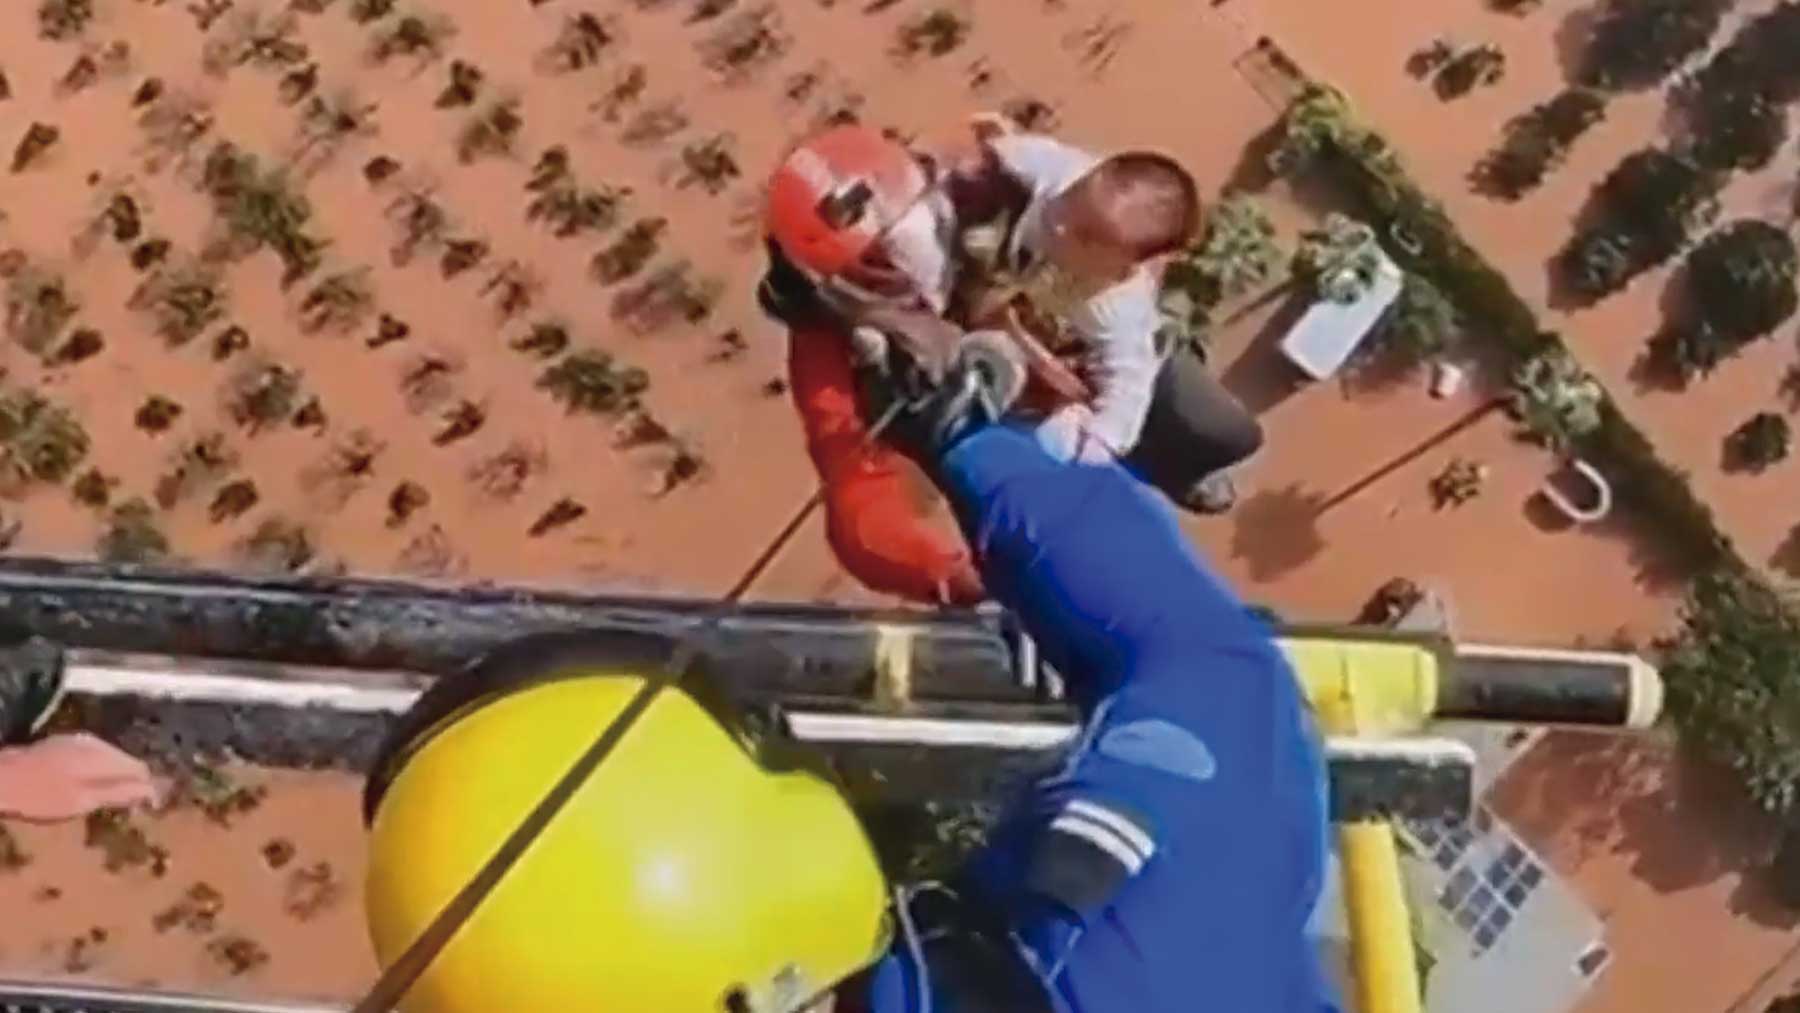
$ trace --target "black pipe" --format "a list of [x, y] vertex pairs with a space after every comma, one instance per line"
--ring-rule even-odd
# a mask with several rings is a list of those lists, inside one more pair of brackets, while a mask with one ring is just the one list
[[[260, 578], [210, 572], [17, 558], [0, 562], [0, 632], [35, 634], [69, 648], [232, 659], [292, 665], [448, 674], [496, 646], [532, 633], [565, 630], [698, 630], [718, 606], [711, 599], [575, 595], [568, 592], [487, 586], [451, 587], [389, 580]], [[855, 610], [809, 605], [743, 604], [724, 615], [709, 634], [726, 679], [782, 692], [863, 695], [872, 690], [877, 623], [903, 623], [917, 630], [911, 662], [911, 693], [920, 698], [1019, 700], [1027, 697], [1009, 675], [1011, 653], [994, 620], [968, 612]]]
[[1526, 724], [1560, 724], [1626, 727], [1632, 717], [1634, 685], [1630, 668], [1624, 661], [1612, 666], [1534, 657], [1517, 658], [1460, 654], [1439, 680], [1437, 717], [1447, 720], [1461, 719]]

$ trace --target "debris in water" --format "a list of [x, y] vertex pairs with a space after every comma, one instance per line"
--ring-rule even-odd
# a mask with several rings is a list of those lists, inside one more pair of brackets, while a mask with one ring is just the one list
[[180, 796], [192, 801], [210, 820], [221, 826], [230, 827], [231, 817], [254, 811], [267, 797], [267, 788], [259, 785], [246, 786], [238, 783], [226, 772], [211, 767], [201, 766], [196, 768], [178, 790]]
[[297, 849], [291, 841], [285, 838], [274, 838], [264, 845], [261, 852], [265, 862], [272, 870], [278, 870], [284, 867], [295, 857]]
[[102, 927], [93, 927], [86, 934], [72, 938], [68, 941], [62, 966], [65, 972], [72, 974], [84, 973], [93, 967], [98, 957], [97, 951], [107, 942], [110, 934]]
[[30, 864], [31, 857], [21, 849], [7, 827], [0, 825], [0, 874], [15, 872]]
[[329, 861], [320, 861], [292, 872], [288, 881], [285, 907], [289, 914], [302, 921], [309, 920], [338, 901], [344, 892]]
[[541, 537], [553, 530], [574, 522], [587, 514], [587, 508], [571, 499], [565, 497], [555, 503], [530, 526], [528, 533], [531, 538]]
[[260, 944], [242, 935], [234, 934], [214, 940], [207, 945], [207, 952], [234, 976], [242, 975], [260, 967], [268, 962], [269, 954]]
[[141, 829], [132, 823], [128, 810], [114, 807], [98, 810], [86, 816], [84, 842], [87, 847], [102, 849], [104, 868], [109, 872], [117, 873], [129, 868], [145, 866], [153, 877], [161, 878], [167, 872], [169, 853], [165, 848], [150, 842]]
[[40, 903], [48, 903], [61, 899], [63, 894], [61, 889], [53, 885], [44, 885], [35, 890], [32, 896], [33, 900]]
[[177, 927], [182, 927], [195, 934], [209, 934], [215, 929], [217, 918], [223, 907], [224, 899], [217, 889], [203, 881], [192, 884], [179, 901], [155, 915], [151, 922], [156, 932], [163, 933]]
[[34, 122], [28, 129], [15, 149], [11, 165], [11, 172], [16, 174], [25, 170], [45, 152], [59, 141], [61, 136], [59, 128], [52, 125]]

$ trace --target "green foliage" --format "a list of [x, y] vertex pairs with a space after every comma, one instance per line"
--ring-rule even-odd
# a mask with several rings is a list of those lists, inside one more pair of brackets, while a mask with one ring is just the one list
[[1514, 376], [1514, 390], [1511, 404], [1512, 412], [1528, 433], [1546, 445], [1559, 449], [1572, 448], [1580, 438], [1597, 430], [1601, 424], [1601, 407], [1606, 397], [1599, 383], [1565, 352], [1546, 352], [1520, 366]]
[[93, 0], [42, 0], [37, 9], [38, 30], [40, 37], [53, 41], [63, 41], [74, 37], [83, 32], [94, 17]]
[[1347, 99], [1334, 89], [1309, 81], [1290, 107], [1283, 121], [1281, 139], [1268, 157], [1268, 168], [1278, 176], [1290, 176], [1314, 166], [1325, 156], [1346, 155], [1382, 177], [1401, 175], [1397, 156], [1386, 139], [1364, 127], [1354, 116]]
[[248, 255], [266, 247], [276, 253], [284, 265], [283, 286], [306, 277], [319, 267], [325, 243], [306, 232], [314, 211], [308, 199], [296, 189], [285, 170], [263, 168], [256, 156], [242, 151], [229, 142], [221, 142], [209, 154], [202, 169], [202, 187], [213, 202], [214, 211], [227, 233], [226, 250], [235, 255]]
[[1800, 17], [1800, 3], [1789, 0], [1745, 24], [1734, 38], [1680, 91], [1679, 98], [1693, 134], [1694, 158], [1713, 168], [1754, 170], [1766, 166], [1789, 137], [1786, 106], [1800, 98]]
[[1228, 197], [1210, 210], [1203, 233], [1197, 242], [1169, 265], [1163, 279], [1161, 307], [1170, 329], [1189, 339], [1205, 331], [1212, 311], [1221, 302], [1242, 296], [1271, 281], [1284, 259], [1272, 220], [1251, 196], [1239, 194]]
[[154, 509], [144, 499], [135, 497], [113, 508], [109, 516], [107, 526], [100, 537], [97, 547], [97, 554], [102, 561], [110, 563], [152, 563], [162, 561], [170, 555], [170, 546], [167, 538], [156, 525]]
[[1733, 0], [1610, 0], [1591, 30], [1577, 75], [1583, 85], [1615, 91], [1647, 89], [1658, 84], [1706, 46], [1720, 25]]
[[1381, 251], [1372, 229], [1365, 224], [1335, 212], [1327, 215], [1320, 229], [1303, 232], [1293, 263], [1293, 274], [1310, 285], [1318, 298], [1346, 304], [1354, 303], [1373, 286], [1381, 267]]
[[1595, 188], [1593, 223], [1576, 234], [1558, 256], [1558, 266], [1565, 282], [1577, 295], [1595, 300], [1618, 290], [1634, 276], [1669, 260], [1686, 244], [1691, 230], [1709, 223], [1718, 213], [1717, 195], [1724, 177], [1683, 156], [1652, 148], [1629, 155]]
[[26, 267], [8, 280], [6, 291], [6, 327], [8, 336], [26, 350], [35, 354], [45, 353], [80, 310], [80, 305], [61, 277]]
[[1794, 315], [1800, 296], [1796, 291], [1796, 275], [1800, 265], [1794, 242], [1784, 230], [1761, 220], [1750, 219], [1734, 223], [1709, 236], [1689, 259], [1689, 285], [1697, 307], [1710, 323], [1729, 339], [1749, 340], [1768, 334]]
[[1574, 142], [1588, 130], [1605, 119], [1606, 98], [1599, 93], [1585, 88], [1570, 88], [1509, 122], [1502, 143], [1485, 157], [1471, 176], [1484, 193], [1515, 201], [1539, 185], [1547, 175], [1562, 163]]
[[1791, 810], [1800, 773], [1800, 633], [1800, 622], [1790, 602], [1747, 573], [1725, 569], [1701, 575], [1690, 587], [1678, 636], [1666, 646], [1660, 665], [1666, 689], [1666, 710], [1688, 739], [1734, 770], [1758, 805], [1780, 814]]
[[609, 414], [635, 407], [638, 397], [650, 387], [648, 374], [637, 368], [619, 367], [608, 353], [598, 350], [574, 352], [546, 369], [540, 377], [537, 386], [547, 391], [573, 413]]
[[90, 438], [73, 414], [33, 391], [13, 390], [0, 395], [0, 444], [4, 444], [4, 455], [0, 459], [0, 468], [9, 482], [40, 481], [54, 483], [65, 479], [84, 461], [90, 449]]
[[1506, 64], [1505, 54], [1493, 44], [1483, 44], [1465, 49], [1452, 55], [1438, 72], [1434, 81], [1434, 90], [1441, 99], [1448, 100], [1466, 95], [1477, 87], [1497, 84], [1504, 76]]
[[1455, 306], [1438, 287], [1422, 275], [1408, 273], [1398, 298], [1374, 334], [1375, 344], [1380, 350], [1401, 355], [1410, 360], [1421, 360], [1444, 351], [1459, 330], [1459, 316]]
[[1760, 412], [1753, 416], [1729, 435], [1726, 442], [1727, 457], [1732, 466], [1759, 473], [1785, 459], [1791, 451], [1791, 429], [1785, 417], [1773, 412]]
[[[1465, 240], [1439, 203], [1418, 189], [1384, 140], [1358, 123], [1337, 93], [1309, 84], [1295, 111], [1323, 102], [1331, 107], [1331, 129], [1314, 156], [1317, 168], [1331, 171], [1342, 192], [1354, 203], [1357, 216], [1389, 234], [1405, 234], [1408, 242], [1388, 250], [1403, 267], [1434, 282], [1456, 306], [1464, 319], [1481, 322], [1481, 332], [1507, 353], [1516, 368], [1544, 352], [1568, 354], [1559, 336], [1544, 329], [1532, 308], [1504, 276]], [[1574, 449], [1587, 459], [1604, 464], [1619, 503], [1629, 505], [1661, 530], [1674, 564], [1686, 568], [1744, 565], [1718, 527], [1709, 508], [1694, 495], [1683, 474], [1667, 465], [1644, 436], [1604, 397], [1599, 407], [1599, 426], [1578, 439]], [[1290, 124], [1288, 134], [1300, 132]]]

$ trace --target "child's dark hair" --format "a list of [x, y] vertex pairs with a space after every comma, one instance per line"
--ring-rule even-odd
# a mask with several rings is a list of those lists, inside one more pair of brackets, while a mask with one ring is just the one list
[[1180, 250], [1191, 242], [1199, 228], [1202, 209], [1197, 185], [1191, 174], [1173, 158], [1153, 151], [1130, 151], [1108, 157], [1098, 169], [1098, 178], [1120, 216], [1119, 223], [1140, 260]]

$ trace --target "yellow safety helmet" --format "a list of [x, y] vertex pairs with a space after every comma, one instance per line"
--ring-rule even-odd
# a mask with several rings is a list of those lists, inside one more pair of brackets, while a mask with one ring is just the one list
[[[442, 951], [400, 1004], [404, 1013], [490, 1013], [589, 1010], [610, 1013], [791, 1013], [877, 960], [890, 940], [885, 881], [868, 837], [846, 800], [826, 778], [805, 769], [776, 770], [703, 682], [661, 694]], [[369, 930], [383, 967], [397, 959], [628, 703], [673, 647], [667, 640], [632, 633], [538, 637], [504, 649], [465, 675], [440, 681], [402, 722], [378, 761], [364, 802], [373, 824], [366, 897]]]

